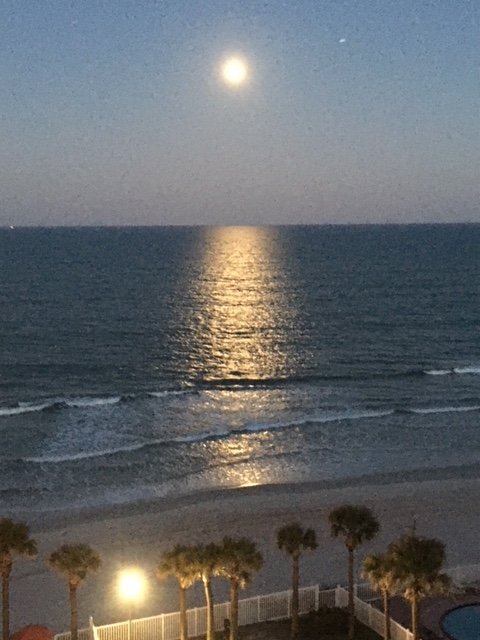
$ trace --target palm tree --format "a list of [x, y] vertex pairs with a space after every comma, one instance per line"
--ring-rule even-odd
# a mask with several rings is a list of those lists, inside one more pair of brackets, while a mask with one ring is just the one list
[[294, 640], [298, 633], [299, 597], [299, 559], [303, 550], [313, 551], [317, 548], [316, 535], [314, 529], [308, 529], [304, 530], [297, 522], [280, 528], [277, 532], [277, 547], [292, 558], [293, 567], [292, 584], [292, 615], [291, 636]]
[[211, 584], [211, 578], [219, 575], [219, 560], [220, 550], [218, 545], [211, 543], [207, 545], [199, 544], [192, 548], [192, 561], [195, 568], [196, 578], [202, 580], [204, 587], [207, 611], [207, 621], [206, 640], [214, 640], [214, 608]]
[[99, 555], [88, 544], [80, 544], [72, 545], [64, 544], [56, 551], [49, 556], [48, 561], [50, 568], [58, 572], [62, 577], [66, 578], [68, 582], [70, 605], [70, 620], [71, 640], [77, 640], [78, 636], [78, 623], [77, 590], [79, 585], [86, 579], [89, 574], [98, 570], [101, 564]]
[[396, 582], [393, 570], [393, 563], [392, 556], [388, 553], [381, 555], [371, 554], [364, 559], [363, 568], [362, 573], [370, 582], [374, 589], [380, 590], [383, 598], [384, 622], [384, 640], [391, 640], [390, 600], [390, 598], [396, 590]]
[[341, 534], [345, 539], [345, 545], [348, 551], [348, 580], [349, 598], [348, 603], [349, 621], [348, 636], [349, 640], [353, 640], [354, 634], [355, 617], [354, 610], [354, 579], [353, 575], [354, 563], [354, 552], [357, 547], [364, 542], [372, 539], [378, 532], [380, 527], [376, 518], [370, 509], [364, 506], [350, 505], [343, 505], [333, 510], [329, 515], [329, 520], [332, 536], [337, 537]]
[[22, 522], [15, 522], [7, 518], [0, 519], [0, 569], [2, 580], [2, 606], [3, 640], [8, 640], [10, 635], [10, 599], [9, 582], [14, 558], [21, 556], [35, 556], [37, 552], [36, 541], [30, 537], [30, 531], [28, 525]]
[[262, 554], [258, 551], [255, 543], [249, 539], [244, 537], [238, 539], [234, 539], [229, 537], [224, 537], [220, 550], [220, 555], [219, 574], [228, 579], [230, 583], [230, 640], [237, 640], [238, 636], [238, 608], [239, 588], [244, 588], [251, 582], [254, 574], [261, 570], [264, 562]]
[[442, 567], [446, 559], [445, 546], [440, 540], [434, 538], [430, 539], [418, 536], [413, 532], [409, 532], [390, 545], [388, 552], [391, 557], [394, 577], [405, 598], [411, 605], [411, 620], [413, 640], [418, 640], [418, 610], [420, 600], [429, 595], [446, 592], [450, 584], [450, 579], [446, 574], [441, 572]]
[[161, 579], [172, 576], [178, 580], [179, 588], [180, 628], [180, 640], [187, 640], [188, 634], [186, 600], [186, 589], [190, 587], [198, 578], [198, 567], [196, 563], [197, 560], [194, 547], [177, 544], [173, 549], [162, 554], [157, 570], [157, 576]]

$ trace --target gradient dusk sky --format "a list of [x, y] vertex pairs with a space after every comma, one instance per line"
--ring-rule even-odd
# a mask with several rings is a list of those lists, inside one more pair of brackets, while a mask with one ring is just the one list
[[[480, 222], [480, 0], [0, 0], [1, 145], [0, 150], [0, 225], [244, 224], [406, 222]], [[249, 82], [232, 90], [221, 81], [219, 67], [229, 53], [242, 54], [249, 64]]]

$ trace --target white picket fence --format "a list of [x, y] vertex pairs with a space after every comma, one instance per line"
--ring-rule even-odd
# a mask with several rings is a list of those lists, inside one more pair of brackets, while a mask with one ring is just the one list
[[[239, 600], [239, 626], [261, 622], [285, 619], [289, 618], [291, 614], [291, 590], [287, 591]], [[180, 612], [176, 612], [131, 621], [130, 634], [130, 640], [177, 640], [180, 636]], [[299, 594], [300, 613], [306, 613], [322, 605], [330, 607], [336, 606], [337, 589], [321, 590], [317, 585], [300, 589]], [[94, 627], [99, 640], [128, 640], [129, 622], [122, 622], [114, 624]], [[189, 638], [206, 634], [206, 607], [188, 609], [187, 616]], [[216, 632], [224, 629], [224, 620], [230, 617], [230, 602], [214, 605], [214, 625]], [[92, 640], [92, 628], [79, 630], [79, 640]], [[54, 640], [70, 640], [70, 632], [55, 635]]]
[[[368, 603], [356, 598], [355, 601], [355, 617], [361, 622], [375, 631], [383, 638], [384, 633], [385, 616], [380, 610]], [[412, 640], [413, 636], [412, 632], [393, 620], [390, 620], [391, 634], [392, 640]]]
[[[79, 630], [79, 640], [177, 640], [180, 636], [180, 613], [176, 612], [146, 618], [95, 627]], [[262, 622], [286, 619], [291, 616], [292, 591], [287, 591], [239, 600], [239, 626]], [[300, 589], [299, 600], [301, 614], [317, 609], [322, 605], [328, 607], [346, 607], [348, 602], [348, 591], [342, 587], [326, 590], [322, 590], [317, 585]], [[355, 585], [355, 612], [358, 620], [383, 636], [384, 614], [368, 602], [379, 599], [379, 594], [367, 583]], [[456, 586], [465, 585], [480, 580], [480, 564], [452, 568], [447, 570]], [[188, 637], [206, 635], [206, 607], [187, 610]], [[224, 628], [224, 620], [230, 617], [230, 602], [214, 605], [214, 630], [219, 631]], [[392, 620], [392, 640], [411, 640], [412, 636], [411, 632]], [[70, 631], [55, 635], [54, 640], [70, 640]]]
[[[355, 608], [355, 617], [361, 622], [375, 631], [383, 638], [384, 632], [385, 616], [379, 609], [373, 606], [368, 602], [355, 596], [354, 600]], [[412, 632], [393, 620], [390, 620], [392, 640], [412, 640], [413, 635]], [[348, 603], [348, 591], [343, 588], [337, 588], [337, 606], [343, 607], [347, 607]], [[356, 586], [356, 590], [360, 593], [364, 592], [371, 599], [379, 599], [379, 594], [371, 589], [370, 585], [366, 584]]]

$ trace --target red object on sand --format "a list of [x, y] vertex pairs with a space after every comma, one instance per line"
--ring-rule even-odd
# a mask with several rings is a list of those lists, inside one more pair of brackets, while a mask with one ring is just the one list
[[52, 640], [55, 634], [51, 630], [44, 626], [38, 625], [28, 625], [15, 632], [14, 634], [10, 635], [10, 640]]

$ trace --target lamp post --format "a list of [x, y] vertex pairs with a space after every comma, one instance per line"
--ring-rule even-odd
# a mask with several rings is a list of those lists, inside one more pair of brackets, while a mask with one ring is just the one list
[[125, 570], [120, 577], [120, 589], [122, 596], [128, 601], [128, 631], [127, 640], [132, 640], [132, 608], [133, 602], [139, 598], [143, 589], [143, 578], [139, 571], [135, 570]]

